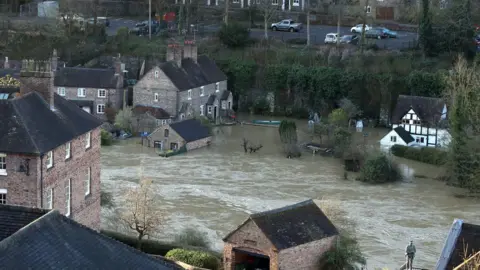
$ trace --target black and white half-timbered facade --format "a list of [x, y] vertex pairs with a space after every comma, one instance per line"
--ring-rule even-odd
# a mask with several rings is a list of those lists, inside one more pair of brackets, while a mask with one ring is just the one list
[[[417, 96], [412, 96], [400, 95], [391, 119], [392, 129], [386, 136], [381, 139], [380, 143], [382, 147], [390, 147], [393, 145], [398, 144], [410, 146], [413, 145], [428, 147], [445, 147], [451, 142], [451, 136], [446, 126], [447, 118], [447, 107], [445, 101], [439, 98], [433, 98]], [[408, 135], [401, 130], [398, 128], [403, 128]]]

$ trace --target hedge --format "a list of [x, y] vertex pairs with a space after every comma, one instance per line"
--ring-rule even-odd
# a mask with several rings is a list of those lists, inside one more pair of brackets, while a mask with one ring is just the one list
[[443, 150], [436, 148], [430, 147], [416, 148], [405, 146], [399, 145], [395, 145], [391, 147], [391, 153], [396, 156], [417, 161], [429, 164], [436, 165], [444, 165], [447, 160], [447, 152]]
[[200, 251], [196, 251], [181, 249], [173, 249], [167, 253], [165, 257], [172, 260], [183, 262], [190, 265], [198, 267], [210, 269], [215, 270], [219, 269], [219, 260], [213, 255], [209, 253]]

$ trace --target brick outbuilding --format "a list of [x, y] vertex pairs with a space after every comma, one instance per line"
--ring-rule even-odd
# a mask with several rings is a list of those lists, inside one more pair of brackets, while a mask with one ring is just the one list
[[338, 231], [317, 205], [311, 199], [290, 206], [250, 215], [246, 221], [224, 238], [224, 270], [230, 270], [248, 268], [256, 269], [277, 270], [318, 270], [320, 259], [324, 253], [332, 248], [338, 235]]

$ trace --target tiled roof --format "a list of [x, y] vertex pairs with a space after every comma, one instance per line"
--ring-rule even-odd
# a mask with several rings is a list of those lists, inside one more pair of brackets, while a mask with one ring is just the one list
[[133, 108], [133, 112], [136, 114], [143, 114], [148, 112], [149, 114], [158, 119], [166, 119], [170, 118], [170, 114], [163, 109], [159, 107], [149, 106], [141, 105], [137, 105]]
[[435, 98], [418, 96], [399, 95], [396, 106], [393, 112], [391, 120], [393, 124], [397, 124], [401, 122], [402, 117], [411, 109], [417, 114], [423, 123], [427, 123], [432, 125], [437, 124], [440, 122], [444, 105], [446, 104], [445, 101], [439, 98]]
[[197, 58], [197, 62], [190, 58], [182, 59], [181, 66], [179, 68], [175, 62], [167, 62], [160, 65], [161, 69], [180, 91], [186, 90], [222, 81], [227, 80], [226, 76], [211, 59], [203, 55]]
[[[307, 200], [296, 204], [268, 211], [250, 215], [249, 220], [253, 221], [275, 247], [279, 250], [286, 249], [326, 238], [333, 236], [338, 235], [338, 231], [332, 223], [315, 203], [311, 200]], [[236, 230], [225, 237], [224, 240], [227, 240]]]
[[227, 100], [231, 92], [227, 90], [224, 90], [221, 95], [220, 99], [221, 101], [226, 100]]
[[65, 68], [61, 68], [56, 72], [54, 82], [54, 86], [72, 87], [95, 88], [116, 88], [117, 82], [117, 78], [115, 75], [115, 70], [113, 69], [86, 68], [80, 67], [67, 67]]
[[216, 95], [212, 94], [213, 95], [210, 95], [207, 101], [206, 105], [213, 105], [216, 98]]
[[14, 234], [0, 242], [0, 269], [106, 269], [149, 269], [164, 270], [171, 269], [178, 270], [182, 268], [170, 262], [153, 257], [101, 234], [62, 215], [57, 210], [53, 210], [43, 216]]
[[67, 142], [100, 126], [102, 123], [98, 118], [84, 111], [74, 103], [67, 100], [54, 93], [54, 103], [55, 111], [52, 111], [49, 106], [38, 93], [34, 92], [25, 95], [19, 98], [8, 100], [0, 100], [0, 152], [15, 153], [42, 154], [47, 152]]
[[210, 132], [208, 127], [204, 126], [201, 122], [195, 119], [190, 119], [170, 124], [170, 127], [186, 141], [187, 143], [201, 139], [211, 136]]
[[40, 217], [46, 214], [48, 210], [39, 209], [35, 208], [30, 208], [21, 206], [7, 205], [0, 204], [0, 242], [4, 239], [15, 233], [22, 228]]
[[187, 102], [182, 102], [179, 112], [180, 114], [182, 113], [186, 113], [188, 110], [190, 106], [191, 105]]
[[394, 130], [405, 143], [407, 144], [414, 141], [414, 139], [402, 126], [398, 126], [398, 127], [394, 129]]

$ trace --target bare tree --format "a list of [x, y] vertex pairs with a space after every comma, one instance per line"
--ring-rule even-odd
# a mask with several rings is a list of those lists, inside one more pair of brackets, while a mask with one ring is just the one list
[[361, 40], [361, 53], [363, 54], [364, 49], [365, 45], [365, 35], [367, 19], [368, 14], [367, 11], [369, 3], [369, 0], [366, 0], [366, 1], [363, 12], [363, 17], [362, 15], [363, 21], [362, 29]]
[[268, 37], [269, 23], [276, 14], [278, 10], [280, 0], [250, 0], [252, 1], [256, 1], [256, 4], [262, 15], [264, 19], [264, 38], [268, 40]]
[[231, 0], [225, 0], [225, 7], [224, 22], [227, 26], [228, 25], [228, 21], [229, 9], [229, 4]]
[[134, 230], [137, 234], [137, 248], [141, 250], [142, 240], [145, 236], [151, 236], [155, 231], [164, 221], [164, 213], [155, 207], [155, 196], [152, 190], [152, 180], [142, 179], [139, 186], [127, 192], [125, 210], [120, 214], [120, 219], [129, 229]]

